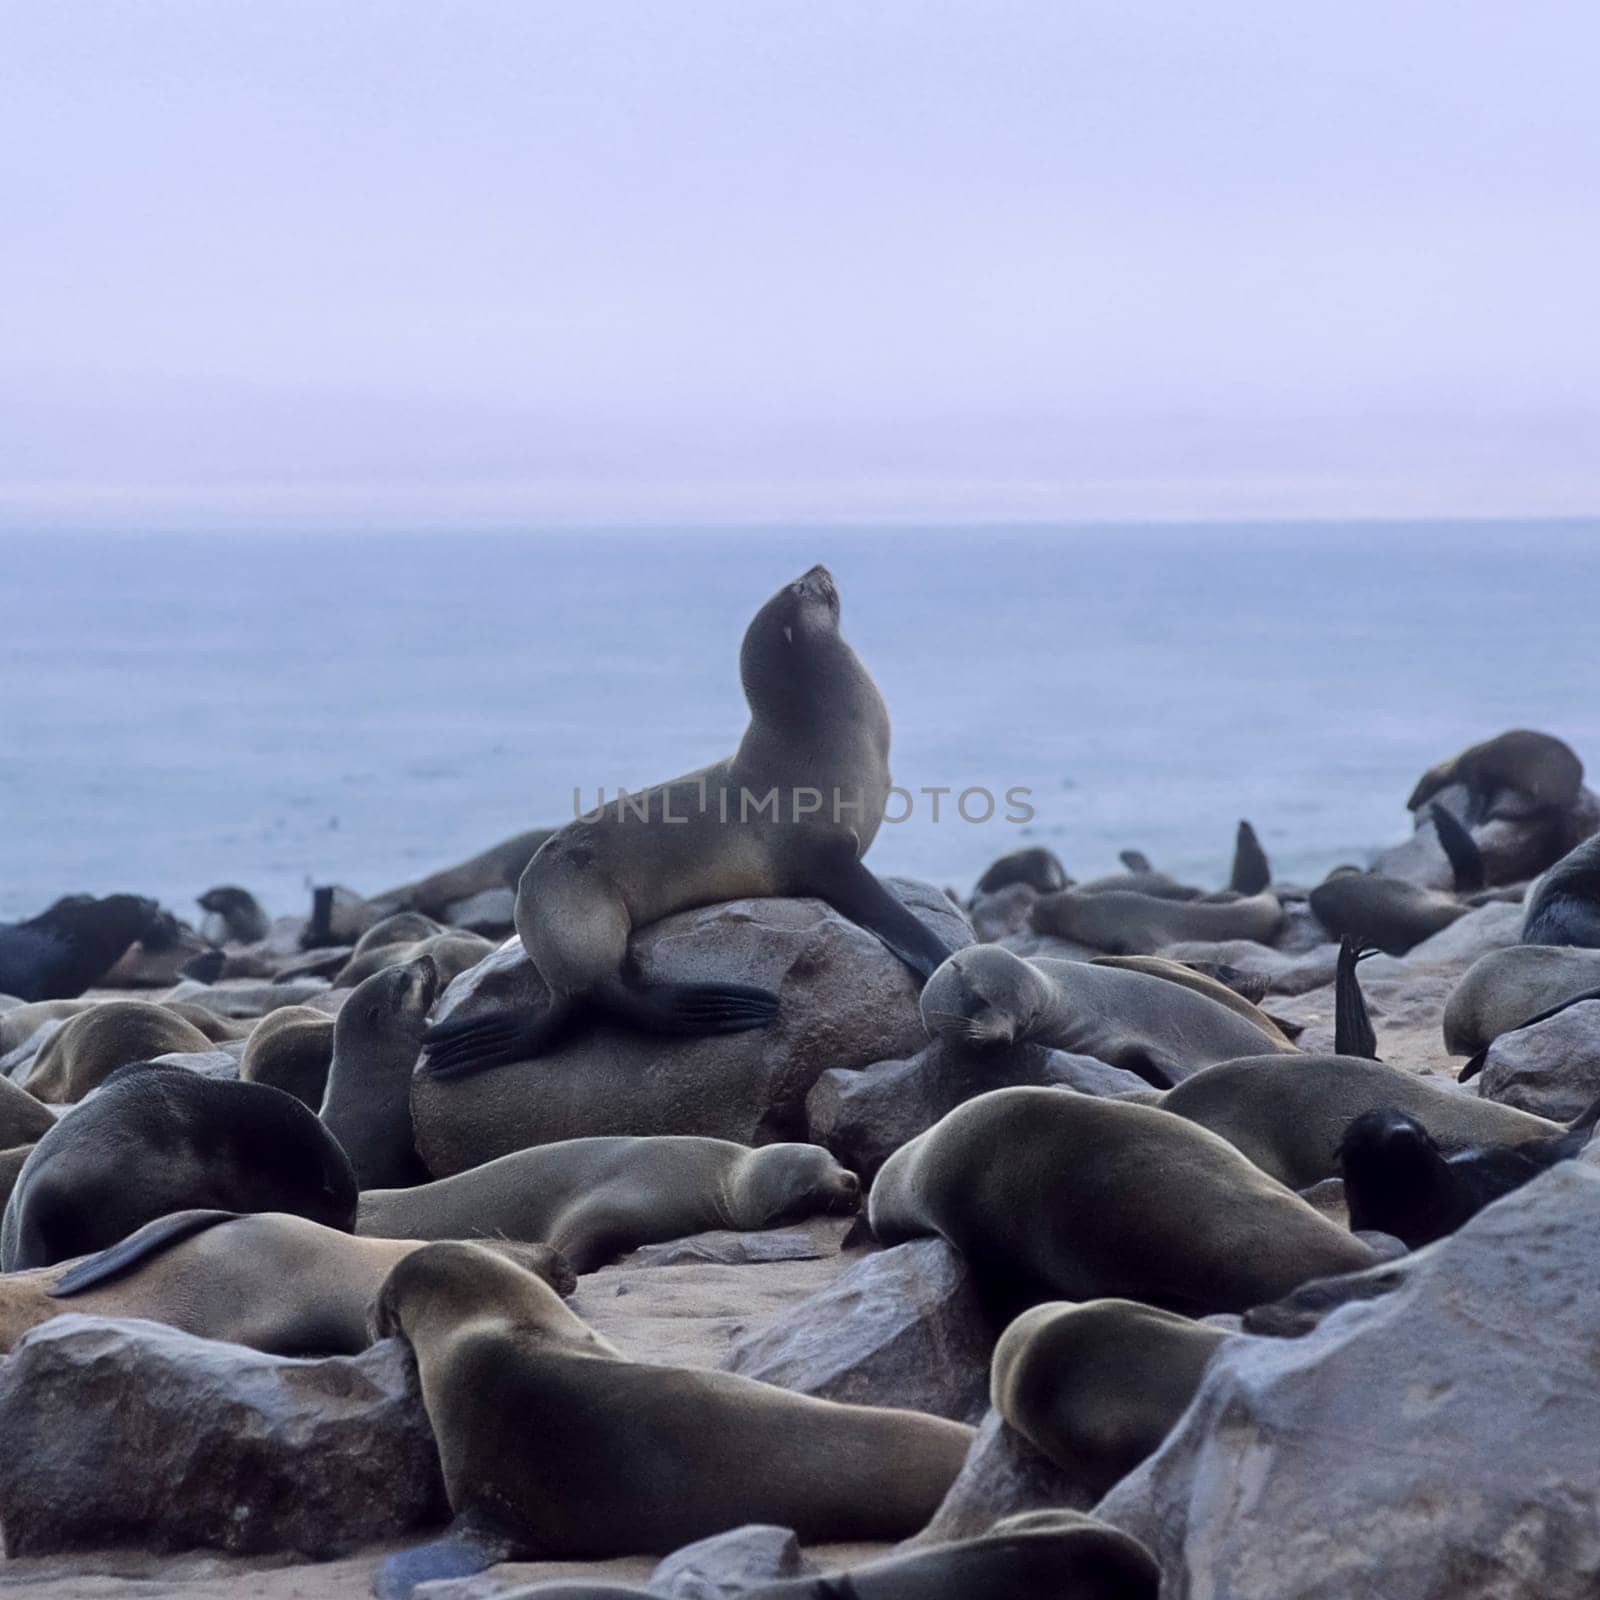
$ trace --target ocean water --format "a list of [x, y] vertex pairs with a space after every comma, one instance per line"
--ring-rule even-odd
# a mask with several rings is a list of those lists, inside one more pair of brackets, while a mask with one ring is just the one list
[[[912, 531], [819, 529], [428, 535], [14, 536], [0, 540], [0, 918], [29, 914], [63, 892], [138, 890], [194, 915], [193, 897], [219, 881], [248, 885], [274, 913], [305, 908], [312, 882], [338, 881], [368, 893], [462, 857], [518, 829], [567, 819], [579, 792], [642, 786], [728, 753], [745, 723], [736, 658], [745, 622], [771, 591], [820, 559], [839, 579], [845, 633], [877, 679], [892, 712], [894, 778], [914, 794], [909, 820], [882, 828], [870, 864], [966, 889], [990, 859], [1025, 842], [1050, 844], [1075, 876], [1114, 870], [1119, 848], [1140, 847], [1160, 866], [1205, 884], [1224, 881], [1237, 819], [1251, 818], [1280, 874], [1307, 879], [1406, 835], [1405, 796], [1419, 771], [1466, 744], [1516, 724], [1548, 729], [1600, 764], [1596, 605], [1600, 598], [1600, 525], [1478, 524]], [[964, 822], [951, 807], [956, 792], [1029, 789], [1032, 823]], [[936, 822], [924, 786], [949, 788]]]

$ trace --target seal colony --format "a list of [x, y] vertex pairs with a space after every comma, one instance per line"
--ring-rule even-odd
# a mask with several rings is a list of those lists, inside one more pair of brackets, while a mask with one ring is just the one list
[[[1223, 889], [1182, 882], [1130, 843], [1119, 870], [1077, 880], [1039, 843], [1001, 854], [963, 905], [866, 867], [890, 786], [888, 709], [841, 630], [839, 588], [820, 565], [777, 590], [746, 627], [738, 667], [751, 718], [733, 756], [559, 828], [533, 827], [465, 861], [369, 896], [324, 882], [307, 916], [273, 918], [241, 883], [206, 890], [198, 932], [140, 896], [70, 896], [0, 934], [0, 1434], [24, 1441], [0, 1467], [0, 1522], [10, 1551], [41, 1547], [37, 1486], [48, 1481], [56, 1551], [96, 1542], [74, 1511], [116, 1497], [117, 1451], [57, 1455], [103, 1418], [175, 1391], [185, 1425], [151, 1429], [152, 1469], [187, 1487], [151, 1546], [232, 1549], [241, 1509], [266, 1518], [253, 1552], [299, 1552], [286, 1507], [338, 1502], [346, 1452], [393, 1449], [407, 1426], [427, 1441], [432, 1508], [393, 1523], [362, 1573], [385, 1598], [506, 1561], [705, 1560], [726, 1539], [752, 1596], [897, 1600], [1186, 1593], [1185, 1557], [1117, 1521], [1118, 1496], [1160, 1459], [1225, 1352], [1307, 1333], [1331, 1307], [1398, 1294], [1416, 1260], [1476, 1236], [1477, 1219], [1592, 1160], [1600, 1081], [1600, 814], [1577, 755], [1552, 735], [1515, 729], [1432, 765], [1410, 793], [1411, 838], [1309, 886], [1273, 874], [1270, 829], [1239, 822]], [[26, 1376], [83, 1339], [95, 1354], [54, 1370], [49, 1438], [11, 1421]], [[517, 1593], [641, 1594], [631, 1566]], [[249, 1401], [283, 1357], [296, 1364], [273, 1424]], [[525, 1102], [548, 1109], [561, 1137], [506, 1138]], [[220, 1524], [184, 1512], [213, 1481], [237, 1498]], [[274, 1449], [301, 1493], [264, 1487]], [[762, 1564], [753, 1551], [787, 1529], [788, 1553]], [[371, 1543], [370, 1500], [343, 1513]], [[341, 1435], [361, 1404], [386, 1420]]]

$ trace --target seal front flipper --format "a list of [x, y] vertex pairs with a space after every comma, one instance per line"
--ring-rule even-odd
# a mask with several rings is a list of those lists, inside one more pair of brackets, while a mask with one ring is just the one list
[[69, 1269], [47, 1293], [52, 1298], [66, 1298], [119, 1278], [151, 1258], [185, 1240], [224, 1222], [235, 1220], [241, 1213], [231, 1211], [197, 1209], [169, 1214], [146, 1224], [113, 1246], [85, 1258]]
[[1375, 948], [1362, 945], [1347, 937], [1341, 940], [1336, 972], [1335, 1023], [1335, 1053], [1379, 1061], [1376, 1038], [1360, 985], [1357, 964], [1376, 952]]
[[1119, 852], [1119, 859], [1130, 872], [1139, 873], [1153, 873], [1154, 869], [1148, 857], [1142, 851], [1130, 849]]
[[692, 1037], [746, 1031], [768, 1026], [778, 1014], [779, 996], [755, 985], [646, 983], [631, 971], [597, 985], [590, 998], [596, 1006], [643, 1031], [662, 1035]]
[[1465, 827], [1442, 805], [1435, 803], [1429, 808], [1439, 843], [1450, 861], [1454, 876], [1454, 888], [1458, 894], [1482, 890], [1486, 885], [1486, 870], [1481, 851]]
[[481, 1017], [444, 1020], [429, 1027], [423, 1037], [424, 1053], [422, 1070], [430, 1077], [447, 1079], [531, 1058], [544, 1053], [571, 1022], [573, 1009], [569, 1004], [551, 1004], [542, 1008], [500, 1012]]
[[1230, 876], [1229, 888], [1245, 895], [1259, 894], [1270, 885], [1271, 875], [1268, 859], [1251, 824], [1246, 820], [1241, 820], [1238, 825], [1235, 850]]
[[840, 913], [874, 935], [896, 956], [925, 982], [955, 950], [916, 916], [860, 861], [852, 848], [841, 847], [819, 862], [811, 890]]
[[409, 1600], [419, 1585], [440, 1580], [469, 1577], [523, 1552], [518, 1542], [482, 1513], [470, 1511], [456, 1517], [439, 1540], [387, 1558], [374, 1577], [372, 1591], [377, 1600]]

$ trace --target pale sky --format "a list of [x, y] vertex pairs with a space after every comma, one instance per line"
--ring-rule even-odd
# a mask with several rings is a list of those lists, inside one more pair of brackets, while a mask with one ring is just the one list
[[1591, 1], [1209, 0], [1199, 3], [967, 0], [492, 0], [7, 0], [0, 8], [0, 526], [464, 526], [599, 521], [959, 520], [1595, 513], [1600, 507], [1600, 12]]

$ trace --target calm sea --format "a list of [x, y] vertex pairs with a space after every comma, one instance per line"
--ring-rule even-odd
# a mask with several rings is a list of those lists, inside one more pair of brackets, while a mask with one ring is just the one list
[[1550, 729], [1600, 765], [1600, 524], [963, 531], [799, 530], [491, 535], [43, 536], [0, 540], [0, 917], [30, 913], [64, 891], [141, 890], [192, 914], [192, 897], [221, 880], [249, 885], [274, 912], [302, 909], [314, 880], [372, 891], [469, 853], [513, 831], [570, 817], [575, 789], [642, 785], [726, 754], [744, 725], [736, 652], [748, 616], [777, 585], [821, 559], [840, 580], [846, 634], [879, 681], [893, 715], [895, 778], [906, 787], [1031, 789], [1032, 825], [972, 824], [920, 797], [910, 820], [881, 831], [872, 865], [966, 888], [989, 859], [1024, 842], [1047, 842], [1076, 876], [1114, 869], [1119, 848], [1139, 846], [1160, 866], [1207, 883], [1225, 876], [1236, 819], [1250, 817], [1281, 874], [1308, 877], [1405, 835], [1404, 797], [1419, 770], [1467, 743], [1514, 724]]

